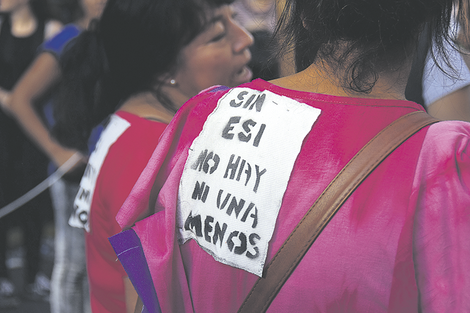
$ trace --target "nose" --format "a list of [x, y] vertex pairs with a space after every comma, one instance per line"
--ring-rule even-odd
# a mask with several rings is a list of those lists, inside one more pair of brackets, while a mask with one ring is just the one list
[[251, 33], [248, 31], [236, 21], [232, 21], [234, 31], [233, 50], [236, 54], [242, 52], [249, 47], [254, 44], [254, 39]]

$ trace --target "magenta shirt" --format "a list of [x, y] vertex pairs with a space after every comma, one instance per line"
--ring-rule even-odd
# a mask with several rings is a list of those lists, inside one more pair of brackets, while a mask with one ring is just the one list
[[[470, 124], [456, 121], [438, 123], [420, 131], [391, 154], [362, 184], [346, 202], [318, 238], [270, 306], [268, 312], [464, 312], [470, 312]], [[118, 222], [125, 230], [142, 218], [133, 227], [142, 244], [159, 301], [163, 312], [236, 312], [257, 279], [255, 275], [218, 262], [191, 240], [180, 246], [175, 239], [175, 218], [178, 188], [189, 146], [201, 130], [206, 118], [215, 108], [218, 100], [226, 91], [202, 92], [183, 106], [165, 132], [150, 161], [117, 217]], [[270, 244], [267, 259], [268, 263], [304, 214], [339, 171], [363, 146], [383, 128], [401, 116], [422, 109], [418, 104], [406, 101], [350, 98], [287, 90], [261, 80], [256, 80], [243, 86], [258, 90], [269, 90], [323, 110], [304, 141], [290, 178]], [[159, 191], [155, 212], [149, 216], [148, 201], [154, 180]], [[274, 154], [280, 147], [272, 147]]]

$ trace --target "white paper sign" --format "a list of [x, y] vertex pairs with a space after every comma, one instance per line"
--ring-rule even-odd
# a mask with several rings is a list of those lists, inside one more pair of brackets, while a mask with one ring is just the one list
[[283, 197], [292, 170], [303, 141], [321, 112], [320, 110], [286, 97], [275, 94], [269, 91], [259, 91], [246, 88], [234, 88], [219, 100], [217, 107], [208, 117], [200, 134], [192, 143], [180, 183], [178, 199], [177, 222], [180, 244], [192, 238], [217, 260], [223, 263], [261, 276], [266, 258], [269, 242], [272, 236]]
[[69, 225], [73, 227], [83, 228], [88, 232], [90, 231], [89, 224], [89, 215], [97, 179], [104, 161], [108, 153], [109, 149], [126, 130], [130, 126], [129, 122], [116, 115], [112, 115], [108, 124], [101, 134], [94, 151], [91, 155], [83, 176], [80, 183], [80, 187], [74, 202], [74, 211], [69, 220]]

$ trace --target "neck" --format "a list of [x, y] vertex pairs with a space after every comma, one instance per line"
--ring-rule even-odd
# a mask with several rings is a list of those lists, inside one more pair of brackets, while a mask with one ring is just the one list
[[26, 37], [32, 34], [36, 30], [37, 26], [37, 20], [34, 15], [29, 5], [25, 5], [18, 8], [11, 13], [11, 30], [12, 34], [16, 37]]
[[139, 93], [130, 97], [119, 109], [123, 111], [129, 112], [138, 116], [145, 118], [157, 120], [168, 124], [174, 116], [174, 113], [164, 107], [150, 91], [146, 92]]
[[327, 65], [314, 63], [305, 70], [290, 76], [273, 81], [274, 84], [285, 88], [301, 91], [312, 92], [340, 96], [363, 98], [390, 99], [394, 99], [405, 100], [405, 89], [411, 65], [410, 62], [406, 62], [408, 66], [404, 66], [400, 69], [392, 72], [381, 72], [372, 90], [368, 93], [354, 91], [343, 87], [341, 80], [346, 72], [342, 71], [334, 70]]
[[74, 23], [83, 30], [89, 29], [88, 28], [90, 23], [93, 19], [93, 18], [89, 16], [85, 16]]
[[194, 95], [189, 95], [184, 92], [178, 85], [179, 84], [173, 85], [171, 85], [167, 83], [161, 87], [162, 94], [163, 92], [171, 101], [175, 107], [177, 109], [178, 109]]

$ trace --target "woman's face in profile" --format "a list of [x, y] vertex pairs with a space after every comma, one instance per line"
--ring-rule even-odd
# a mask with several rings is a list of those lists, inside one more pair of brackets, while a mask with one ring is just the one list
[[223, 85], [231, 87], [237, 86], [243, 83], [250, 81], [252, 77], [252, 72], [246, 65], [251, 60], [251, 55], [248, 48], [253, 44], [253, 36], [234, 20], [234, 11], [230, 6], [224, 5], [214, 11], [207, 26], [202, 33], [201, 33], [180, 52], [178, 66], [174, 78], [178, 84], [178, 88], [188, 97], [192, 97], [204, 89], [214, 85]]

